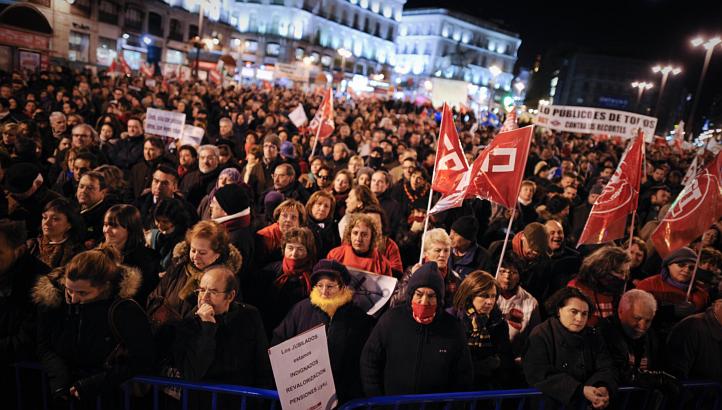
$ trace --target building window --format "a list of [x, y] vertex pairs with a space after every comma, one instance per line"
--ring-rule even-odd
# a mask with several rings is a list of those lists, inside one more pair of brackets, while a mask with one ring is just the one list
[[183, 29], [182, 24], [179, 20], [175, 19], [171, 19], [169, 27], [169, 39], [179, 41], [183, 41]]
[[101, 0], [99, 4], [98, 13], [98, 17], [99, 21], [110, 24], [117, 25], [118, 21], [118, 12], [119, 8], [117, 4], [113, 2], [106, 0]]
[[125, 27], [137, 31], [142, 31], [143, 27], [143, 12], [135, 7], [127, 7], [125, 14]]
[[295, 53], [295, 59], [298, 60], [302, 60], [304, 56], [305, 50], [302, 48], [296, 48]]
[[184, 52], [172, 49], [167, 49], [166, 54], [165, 62], [168, 63], [172, 64], [183, 65], [185, 62]]
[[89, 36], [88, 34], [72, 31], [70, 31], [69, 36], [69, 49], [68, 58], [70, 61], [85, 62], [89, 62]]
[[258, 47], [258, 43], [255, 41], [251, 40], [247, 40], [245, 43], [244, 47], [246, 52], [254, 53], [256, 52]]
[[71, 13], [77, 15], [84, 16], [82, 17], [90, 18], [91, 14], [91, 0], [76, 0], [71, 7]]
[[266, 55], [271, 56], [278, 56], [280, 53], [280, 44], [276, 43], [268, 43], [266, 46]]
[[96, 64], [104, 66], [110, 66], [117, 56], [117, 40], [102, 37], [98, 37], [98, 46], [96, 50]]
[[149, 12], [148, 17], [148, 32], [153, 35], [161, 37], [163, 36], [163, 30], [162, 17], [158, 14], [153, 12]]
[[139, 70], [143, 60], [143, 55], [139, 52], [125, 49], [127, 50], [123, 50], [123, 56], [128, 65], [134, 70]]
[[196, 25], [191, 24], [190, 26], [189, 24], [189, 30], [188, 39], [191, 40], [198, 36], [198, 26]]

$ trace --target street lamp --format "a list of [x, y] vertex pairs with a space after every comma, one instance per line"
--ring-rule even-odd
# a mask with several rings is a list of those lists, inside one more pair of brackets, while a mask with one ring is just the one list
[[668, 77], [670, 73], [674, 76], [678, 75], [683, 70], [679, 67], [674, 67], [670, 65], [663, 66], [657, 65], [651, 68], [654, 73], [662, 73], [662, 79], [658, 96], [654, 111], [654, 116], [657, 117], [660, 105], [662, 100], [662, 96]]
[[342, 73], [345, 78], [346, 66], [346, 59], [352, 56], [352, 52], [344, 48], [339, 48], [337, 51], [339, 55], [340, 55], [342, 59], [341, 68]]
[[502, 72], [501, 68], [495, 65], [491, 65], [488, 69], [491, 74], [491, 78], [489, 82], [489, 86], [490, 90], [489, 95], [489, 100], [488, 104], [489, 108], [489, 112], [493, 112], [492, 111], [494, 100], [494, 94], [495, 80], [498, 75]]
[[690, 115], [687, 125], [688, 129], [688, 135], [691, 136], [694, 129], [693, 124], [695, 118], [696, 110], [698, 105], [703, 83], [714, 49], [718, 45], [722, 43], [722, 39], [718, 36], [716, 36], [707, 40], [701, 37], [697, 37], [690, 41], [692, 45], [695, 48], [701, 45], [707, 50], [706, 52], [705, 59], [701, 75], [698, 85]]
[[640, 105], [642, 96], [645, 90], [649, 90], [649, 89], [653, 88], [653, 84], [650, 82], [643, 82], [635, 81], [631, 83], [632, 88], [636, 88], [639, 90], [638, 93], [636, 105], [637, 110], [640, 111]]

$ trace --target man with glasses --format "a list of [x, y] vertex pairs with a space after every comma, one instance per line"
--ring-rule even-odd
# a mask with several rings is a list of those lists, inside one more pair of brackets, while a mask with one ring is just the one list
[[266, 195], [274, 191], [282, 194], [285, 199], [294, 199], [304, 204], [306, 203], [310, 195], [306, 189], [297, 181], [296, 174], [293, 167], [289, 164], [283, 163], [276, 167], [272, 175], [272, 180], [273, 186], [265, 191], [260, 197], [259, 204], [259, 209], [262, 209]]
[[108, 159], [98, 145], [98, 137], [96, 132], [90, 125], [82, 123], [77, 125], [72, 128], [72, 132], [71, 147], [86, 150], [95, 156], [97, 165], [100, 165], [108, 163]]
[[[183, 379], [266, 388], [272, 387], [273, 382], [269, 358], [267, 353], [268, 342], [259, 312], [255, 307], [236, 301], [239, 291], [239, 284], [234, 272], [224, 266], [219, 265], [210, 268], [204, 273], [196, 290], [197, 304], [193, 315], [180, 322], [174, 329], [173, 341], [170, 353], [174, 367], [179, 369]], [[230, 397], [220, 398], [219, 408], [232, 408], [238, 399]]]
[[208, 194], [215, 185], [218, 177], [221, 171], [220, 162], [220, 153], [219, 148], [213, 145], [207, 144], [198, 148], [198, 169], [190, 172], [186, 174], [181, 182], [180, 189], [185, 197], [194, 207], [198, 207], [203, 197]]

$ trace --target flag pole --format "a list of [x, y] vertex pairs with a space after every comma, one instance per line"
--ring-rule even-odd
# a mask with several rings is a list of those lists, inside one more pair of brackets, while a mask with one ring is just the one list
[[512, 209], [512, 213], [506, 231], [501, 253], [495, 274], [495, 278], [498, 278], [498, 273], [501, 268], [504, 255], [506, 251], [509, 236], [514, 219], [515, 215], [516, 207], [516, 203]]
[[632, 217], [630, 229], [630, 234], [628, 246], [627, 250], [631, 249], [631, 247], [633, 243], [634, 234], [635, 222], [636, 214], [636, 210], [634, 210], [632, 214]]
[[[424, 228], [422, 234], [419, 260], [419, 264], [421, 264], [423, 260], [423, 254], [425, 234], [426, 234], [430, 217], [429, 213], [431, 208], [433, 193], [432, 183], [429, 183], [429, 196], [426, 213], [425, 218]], [[432, 182], [433, 180], [433, 175], [435, 174], [436, 168], [434, 168], [434, 172], [432, 175]]]
[[695, 265], [690, 282], [688, 286], [686, 297], [686, 301], [689, 302], [690, 300], [692, 289], [694, 286], [697, 271], [702, 251], [702, 247], [700, 243], [700, 247], [697, 253], [697, 257]]
[[308, 160], [310, 165], [311, 162], [315, 152], [315, 150], [317, 146], [322, 124], [319, 124], [316, 133], [313, 146]]

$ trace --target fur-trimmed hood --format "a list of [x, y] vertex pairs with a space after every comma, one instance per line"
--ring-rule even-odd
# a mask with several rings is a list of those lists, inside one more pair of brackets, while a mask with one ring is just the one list
[[[242, 266], [243, 259], [241, 254], [235, 246], [229, 243], [229, 251], [227, 259], [222, 263], [235, 273], [239, 272]], [[190, 249], [189, 245], [186, 241], [182, 241], [177, 243], [172, 252], [172, 258], [173, 264], [177, 265], [181, 263], [190, 263], [189, 254]]]
[[[32, 293], [33, 302], [43, 307], [54, 308], [59, 307], [65, 300], [65, 288], [62, 279], [64, 272], [63, 268], [56, 268], [47, 275], [40, 277], [33, 288]], [[112, 297], [127, 298], [132, 298], [139, 290], [143, 279], [140, 271], [136, 268], [123, 265], [119, 265], [121, 272], [121, 279], [117, 289]]]

